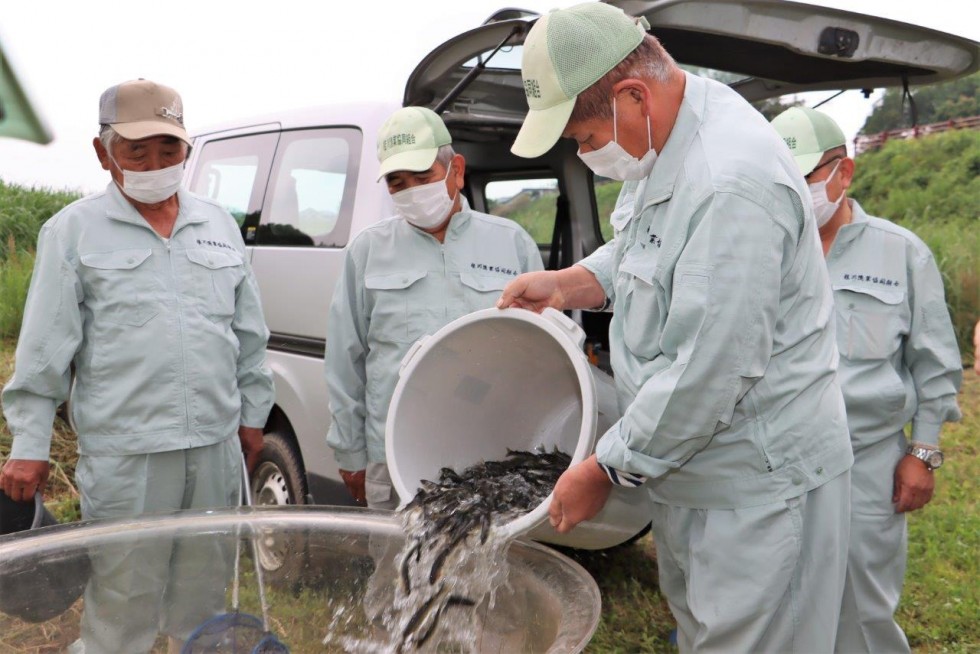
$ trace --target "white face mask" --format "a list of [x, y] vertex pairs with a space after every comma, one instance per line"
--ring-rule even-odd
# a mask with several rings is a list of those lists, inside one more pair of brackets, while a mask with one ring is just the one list
[[838, 168], [842, 160], [838, 160], [831, 173], [825, 180], [808, 185], [812, 200], [812, 203], [818, 228], [823, 227], [837, 211], [844, 197], [843, 190], [836, 201], [831, 201], [827, 194], [827, 184], [832, 179]]
[[162, 202], [175, 194], [180, 186], [183, 178], [183, 162], [170, 167], [158, 170], [142, 172], [125, 170], [114, 159], [110, 158], [123, 175], [123, 184], [119, 187], [127, 196], [141, 203], [152, 204]]
[[622, 181], [640, 180], [646, 178], [650, 173], [658, 155], [652, 145], [651, 126], [650, 117], [647, 115], [648, 150], [641, 159], [637, 159], [622, 148], [618, 143], [616, 100], [614, 95], [613, 100], [613, 123], [614, 139], [601, 148], [587, 153], [578, 152], [579, 158], [597, 175], [611, 179]]
[[452, 169], [450, 164], [446, 177], [438, 181], [405, 189], [391, 195], [397, 214], [414, 226], [424, 230], [430, 230], [438, 227], [445, 222], [456, 200], [456, 196], [450, 197], [446, 185], [446, 181]]

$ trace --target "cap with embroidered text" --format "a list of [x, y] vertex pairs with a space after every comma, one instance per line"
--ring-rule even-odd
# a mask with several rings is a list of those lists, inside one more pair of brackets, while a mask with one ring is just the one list
[[842, 131], [835, 121], [822, 112], [806, 107], [793, 107], [781, 113], [772, 120], [772, 125], [787, 144], [801, 173], [805, 176], [814, 170], [825, 152], [846, 145], [846, 139]]
[[431, 110], [423, 107], [403, 107], [390, 116], [380, 128], [377, 139], [377, 155], [381, 165], [378, 180], [392, 172], [402, 170], [416, 172], [428, 170], [432, 166], [440, 147], [451, 144], [452, 139], [442, 119]]
[[598, 2], [591, 2], [551, 12], [538, 19], [525, 39], [522, 62], [522, 75], [529, 111], [511, 150], [516, 155], [529, 158], [540, 156], [549, 150], [560, 137], [574, 108], [576, 97], [625, 59], [642, 41], [649, 26], [645, 18], [632, 18], [618, 8]]
[[121, 83], [106, 90], [100, 98], [99, 119], [100, 125], [109, 125], [122, 137], [129, 140], [137, 140], [160, 135], [171, 135], [190, 144], [190, 139], [184, 127], [182, 101], [180, 95], [172, 88], [143, 79], [139, 79]]

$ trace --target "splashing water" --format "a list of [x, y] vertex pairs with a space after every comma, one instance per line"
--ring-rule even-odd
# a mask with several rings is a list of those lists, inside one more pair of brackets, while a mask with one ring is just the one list
[[[383, 626], [383, 633], [370, 642], [349, 640], [343, 644], [348, 651], [405, 653], [419, 651], [520, 651], [525, 617], [518, 597], [509, 594], [507, 556], [510, 540], [497, 537], [497, 528], [539, 506], [551, 492], [560, 474], [569, 467], [572, 458], [561, 452], [509, 451], [505, 460], [479, 463], [459, 473], [443, 467], [438, 482], [424, 481], [414, 499], [399, 511], [406, 538], [399, 554], [383, 554], [371, 582], [376, 591], [367, 593], [365, 611]], [[507, 600], [494, 610], [499, 596], [506, 596]]]

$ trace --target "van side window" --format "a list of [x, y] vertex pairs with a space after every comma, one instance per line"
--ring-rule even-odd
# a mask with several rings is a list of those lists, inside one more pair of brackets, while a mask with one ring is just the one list
[[255, 241], [257, 245], [341, 247], [346, 244], [351, 224], [361, 141], [361, 131], [351, 128], [331, 128], [282, 132], [269, 179], [267, 196]]
[[201, 151], [193, 177], [189, 180], [188, 187], [192, 192], [218, 201], [235, 219], [242, 230], [243, 238], [248, 245], [254, 243], [254, 238], [265, 193], [265, 183], [267, 179], [278, 139], [278, 134], [266, 133], [205, 142]]
[[614, 230], [610, 221], [610, 216], [616, 204], [623, 182], [609, 179], [602, 177], [594, 176], [593, 181], [598, 221], [603, 242], [608, 242], [614, 238]]
[[522, 226], [540, 246], [548, 246], [552, 243], [556, 214], [556, 202], [558, 194], [557, 178], [529, 179], [498, 181], [492, 181], [486, 184], [484, 191], [487, 205], [487, 213], [513, 220]]

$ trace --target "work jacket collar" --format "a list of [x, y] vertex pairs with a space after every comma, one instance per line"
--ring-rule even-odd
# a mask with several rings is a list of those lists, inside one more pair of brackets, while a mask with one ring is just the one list
[[[114, 181], [110, 181], [106, 190], [106, 194], [109, 200], [105, 215], [110, 219], [143, 227], [152, 230], [153, 228], [126, 197]], [[203, 215], [190, 215], [187, 210], [190, 203], [189, 193], [181, 187], [177, 192], [178, 200], [178, 215], [170, 236], [175, 235], [180, 229], [189, 224], [207, 222], [207, 217]]]
[[683, 96], [676, 119], [663, 149], [659, 154], [651, 172], [647, 179], [644, 190], [644, 204], [651, 201], [661, 201], [671, 196], [675, 182], [687, 156], [692, 143], [703, 121], [706, 98], [706, 81], [695, 75], [685, 72], [686, 82]]

